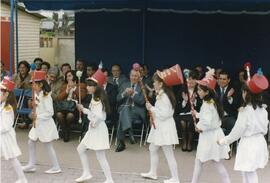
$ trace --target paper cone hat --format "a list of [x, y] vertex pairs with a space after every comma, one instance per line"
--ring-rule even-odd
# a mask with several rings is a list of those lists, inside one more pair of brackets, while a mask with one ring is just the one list
[[165, 70], [161, 72], [162, 71], [157, 70], [157, 74], [164, 82], [167, 86], [172, 86], [180, 84], [182, 84], [184, 80], [183, 79], [183, 75], [180, 67], [177, 63], [176, 65], [168, 69], [165, 69]]

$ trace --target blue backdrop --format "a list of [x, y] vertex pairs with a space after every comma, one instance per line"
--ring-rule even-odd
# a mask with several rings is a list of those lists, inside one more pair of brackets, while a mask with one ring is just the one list
[[[187, 14], [152, 12], [147, 12], [145, 16], [145, 35], [143, 35], [143, 14], [140, 10], [139, 12], [122, 12], [114, 13], [110, 12], [82, 13], [76, 13], [75, 19], [76, 23], [76, 34], [75, 38], [76, 58], [83, 58], [88, 62], [103, 60], [105, 66], [110, 67], [112, 63], [120, 63], [123, 67], [124, 71], [128, 72], [135, 61], [144, 62], [149, 65], [153, 72], [158, 68], [167, 67], [178, 63], [183, 67], [193, 67], [196, 65], [207, 65], [224, 68], [233, 73], [237, 72], [242, 66], [246, 60], [250, 60], [255, 67], [252, 68], [263, 67], [265, 72], [269, 74], [270, 66], [269, 62], [270, 58], [270, 15], [232, 15], [210, 14], [206, 15], [198, 14]], [[143, 49], [145, 53], [145, 57], [143, 59]], [[145, 49], [142, 48], [145, 44]]]

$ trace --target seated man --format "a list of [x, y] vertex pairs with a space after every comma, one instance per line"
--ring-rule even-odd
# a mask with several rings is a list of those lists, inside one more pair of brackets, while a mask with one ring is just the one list
[[230, 78], [229, 74], [225, 71], [221, 71], [219, 75], [218, 82], [218, 87], [216, 88], [216, 92], [221, 104], [222, 104], [224, 111], [224, 117], [222, 123], [222, 129], [223, 127], [226, 131], [225, 132], [226, 135], [230, 133], [236, 121], [238, 109], [240, 105], [241, 96], [238, 95], [237, 89], [235, 89], [230, 82]]
[[129, 132], [130, 141], [132, 144], [136, 143], [136, 142], [133, 136], [132, 126], [132, 122], [136, 119], [141, 119], [144, 123], [146, 120], [146, 115], [145, 102], [144, 97], [139, 84], [140, 76], [140, 75], [139, 71], [131, 70], [130, 75], [130, 81], [122, 84], [119, 88], [119, 92], [117, 96], [117, 100], [119, 107], [118, 109], [119, 113], [119, 126], [117, 135], [118, 141], [118, 145], [116, 149], [116, 152], [124, 151], [125, 147], [125, 142], [124, 144], [126, 130], [127, 131]]

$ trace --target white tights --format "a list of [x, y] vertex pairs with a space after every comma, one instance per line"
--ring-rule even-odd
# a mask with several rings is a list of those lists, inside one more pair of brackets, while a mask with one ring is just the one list
[[20, 163], [17, 158], [13, 158], [9, 160], [13, 167], [14, 167], [15, 171], [17, 174], [19, 180], [26, 180], [25, 174], [24, 173], [22, 169], [22, 167]]
[[[107, 183], [108, 182], [113, 182], [113, 181], [111, 173], [110, 167], [106, 158], [105, 151], [106, 150], [95, 150], [97, 159], [98, 160], [101, 167], [105, 175]], [[82, 165], [83, 169], [83, 175], [91, 175], [90, 171], [89, 164], [86, 152], [87, 150], [86, 146], [83, 144], [79, 144], [79, 146], [77, 148]]]
[[258, 183], [258, 177], [256, 171], [251, 172], [247, 172], [243, 171], [242, 174], [243, 179], [243, 183]]
[[[48, 143], [43, 143], [45, 146], [47, 150], [50, 160], [52, 161], [53, 167], [52, 169], [60, 169], [60, 168], [56, 155], [55, 151], [53, 147], [52, 142], [46, 142]], [[32, 167], [34, 167], [36, 164], [36, 141], [32, 141], [34, 140], [29, 139], [28, 143], [29, 147], [29, 161], [27, 166]]]
[[[164, 153], [168, 163], [172, 178], [170, 180], [179, 181], [177, 164], [175, 158], [172, 146], [170, 145], [161, 146]], [[155, 176], [157, 175], [157, 171], [159, 160], [159, 156], [158, 151], [160, 147], [160, 146], [157, 146], [151, 143], [149, 147], [150, 153], [150, 174]]]
[[[212, 162], [216, 167], [218, 171], [221, 176], [222, 180], [223, 183], [229, 183], [231, 182], [228, 174], [227, 171], [224, 166], [219, 160], [219, 162], [213, 161]], [[201, 173], [202, 172], [203, 164], [199, 159], [195, 159], [195, 165], [192, 179], [192, 183], [198, 183]]]

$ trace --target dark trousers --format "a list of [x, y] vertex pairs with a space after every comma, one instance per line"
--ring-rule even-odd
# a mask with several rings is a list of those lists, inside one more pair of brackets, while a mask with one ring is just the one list
[[235, 124], [236, 120], [236, 118], [232, 116], [225, 116], [223, 120], [222, 121], [222, 127], [224, 130], [225, 135], [228, 135], [231, 131]]

